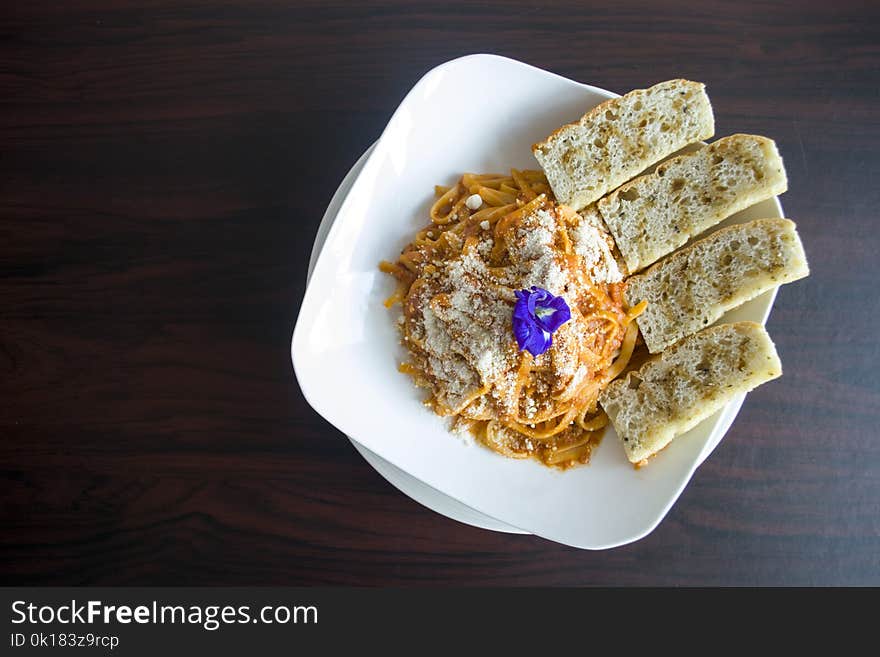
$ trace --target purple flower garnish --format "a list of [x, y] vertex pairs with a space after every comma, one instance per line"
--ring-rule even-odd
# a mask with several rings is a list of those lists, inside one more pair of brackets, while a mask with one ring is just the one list
[[520, 349], [529, 351], [534, 357], [546, 352], [552, 344], [552, 334], [571, 317], [570, 309], [562, 296], [555, 296], [544, 289], [533, 286], [528, 290], [515, 291], [517, 299], [513, 313], [513, 331]]

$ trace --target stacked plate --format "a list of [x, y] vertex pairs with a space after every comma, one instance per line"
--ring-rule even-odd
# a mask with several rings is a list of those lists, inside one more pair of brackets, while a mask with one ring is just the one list
[[[472, 55], [443, 64], [424, 76], [400, 105], [379, 140], [361, 156], [337, 189], [323, 218], [310, 256], [308, 285], [293, 338], [292, 355], [297, 377], [306, 399], [324, 417], [348, 435], [355, 448], [391, 484], [421, 504], [455, 520], [494, 531], [537, 534], [554, 541], [586, 549], [601, 549], [629, 543], [646, 535], [659, 524], [698, 467], [720, 442], [741, 407], [745, 394], [677, 440], [645, 468], [633, 470], [611, 428], [588, 466], [560, 473], [536, 463], [510, 460], [451, 436], [445, 424], [420, 403], [420, 394], [395, 366], [405, 358], [394, 327], [395, 316], [380, 303], [395, 288], [390, 278], [378, 272], [378, 260], [394, 258], [416, 229], [425, 223], [434, 184], [451, 184], [463, 171], [504, 171], [511, 167], [536, 168], [529, 146], [613, 94], [515, 61], [491, 55]], [[775, 297], [775, 289], [726, 314], [718, 323], [747, 320], [765, 323]], [[771, 199], [727, 219], [723, 225], [783, 215], [778, 199]], [[461, 102], [463, 92], [476, 102]]]

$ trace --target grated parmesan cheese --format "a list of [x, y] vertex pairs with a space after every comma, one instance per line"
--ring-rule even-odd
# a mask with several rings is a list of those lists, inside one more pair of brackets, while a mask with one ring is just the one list
[[[558, 210], [541, 208], [522, 218], [516, 233], [505, 240], [510, 263], [501, 268], [488, 268], [494, 242], [489, 221], [481, 222], [475, 245], [452, 260], [433, 262], [436, 272], [424, 278], [425, 284], [420, 287], [414, 326], [408, 328], [425, 353], [419, 364], [432, 379], [430, 386], [436, 398], [452, 413], [469, 412], [470, 416], [509, 417], [521, 416], [538, 421], [552, 406], [554, 397], [576, 389], [591, 372], [578, 360], [586, 327], [580, 325], [579, 313], [554, 333], [552, 348], [534, 360], [542, 374], [536, 382], [537, 394], [521, 396], [517, 377], [520, 355], [512, 330], [512, 315], [515, 299], [514, 290], [538, 286], [556, 295], [566, 296], [567, 291], [580, 289], [585, 278], [595, 283], [619, 282], [622, 278], [603, 228], [580, 215], [566, 226], [574, 254], [583, 264], [583, 268], [571, 268], [556, 242], [563, 225]], [[447, 239], [460, 245], [461, 239], [447, 231]]]

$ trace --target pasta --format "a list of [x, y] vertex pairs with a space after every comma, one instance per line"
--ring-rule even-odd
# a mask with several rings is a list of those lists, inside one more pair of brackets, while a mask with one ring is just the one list
[[[454, 417], [455, 426], [467, 428], [482, 444], [510, 458], [535, 458], [544, 464], [560, 467], [587, 462], [608, 421], [596, 402], [600, 391], [626, 368], [639, 334], [634, 320], [645, 306], [625, 307], [623, 276], [615, 260], [613, 241], [599, 221], [556, 203], [543, 172], [512, 169], [509, 175], [465, 173], [452, 187], [436, 186], [429, 224], [420, 230], [394, 263], [382, 262], [379, 269], [396, 277], [398, 286], [385, 305], [403, 304], [402, 340], [411, 358], [399, 368], [431, 393], [426, 401], [438, 415]], [[510, 323], [517, 292], [532, 286], [565, 298], [571, 317], [553, 333], [550, 347], [538, 356], [518, 348]]]

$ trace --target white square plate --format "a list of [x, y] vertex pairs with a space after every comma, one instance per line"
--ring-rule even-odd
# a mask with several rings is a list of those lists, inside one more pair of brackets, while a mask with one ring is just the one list
[[[395, 366], [406, 358], [395, 327], [396, 312], [387, 311], [381, 302], [395, 289], [390, 277], [377, 271], [380, 259], [393, 260], [417, 229], [426, 222], [435, 184], [450, 184], [466, 171], [506, 171], [511, 167], [538, 168], [529, 147], [558, 127], [579, 117], [589, 108], [616, 94], [566, 79], [515, 61], [491, 55], [473, 55], [448, 62], [427, 73], [403, 100], [350, 189], [329, 232], [307, 288], [293, 336], [292, 358], [302, 392], [315, 410], [352, 439], [422, 482], [495, 519], [557, 542], [588, 549], [608, 548], [634, 541], [649, 533], [668, 512], [706, 453], [720, 441], [742, 402], [742, 397], [671, 444], [646, 467], [634, 471], [611, 428], [587, 466], [560, 472], [534, 462], [507, 459], [452, 435], [445, 422], [420, 403], [423, 395]], [[771, 291], [728, 314], [721, 321], [765, 321], [776, 293]], [[772, 198], [727, 220], [724, 225], [754, 218], [781, 216], [779, 202]]]

